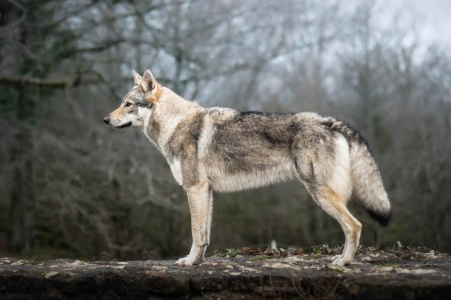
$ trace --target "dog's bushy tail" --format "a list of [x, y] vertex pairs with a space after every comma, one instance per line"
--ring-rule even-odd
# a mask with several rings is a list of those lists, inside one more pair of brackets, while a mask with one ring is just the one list
[[348, 124], [335, 121], [331, 127], [342, 134], [348, 140], [350, 147], [351, 170], [352, 194], [353, 198], [362, 204], [371, 217], [378, 221], [381, 225], [386, 226], [389, 224], [391, 217], [391, 205], [387, 194], [384, 188], [381, 176], [376, 162], [366, 141], [360, 133]]
[[353, 197], [364, 206], [365, 209], [369, 214], [372, 217], [382, 225], [386, 227], [389, 223], [391, 218], [391, 205], [387, 194], [384, 188], [380, 173], [377, 165], [366, 144], [362, 144], [351, 147], [351, 178], [353, 185]]

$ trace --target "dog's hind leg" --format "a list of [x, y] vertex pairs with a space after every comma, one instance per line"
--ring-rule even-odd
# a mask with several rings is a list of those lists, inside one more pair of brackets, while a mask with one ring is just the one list
[[210, 185], [206, 182], [187, 188], [188, 199], [191, 216], [191, 222], [193, 243], [189, 255], [184, 258], [179, 259], [175, 264], [180, 265], [191, 266], [202, 262], [206, 250], [210, 239], [210, 228], [212, 212], [212, 190]]
[[346, 204], [342, 197], [335, 191], [327, 187], [322, 187], [317, 190], [315, 197], [320, 207], [339, 222], [344, 232], [346, 240], [342, 255], [335, 258], [333, 263], [342, 266], [352, 261], [355, 253], [359, 244], [360, 237], [362, 226], [360, 222], [350, 213], [346, 206]]
[[299, 139], [293, 146], [294, 163], [299, 178], [307, 188], [315, 201], [318, 205], [339, 222], [344, 232], [346, 240], [342, 255], [335, 257], [333, 263], [339, 265], [343, 265], [351, 262], [359, 243], [360, 235], [362, 226], [358, 220], [353, 217], [346, 207], [346, 202], [351, 196], [352, 189], [350, 173], [350, 159], [349, 144], [343, 136], [339, 136], [319, 131], [321, 139]]

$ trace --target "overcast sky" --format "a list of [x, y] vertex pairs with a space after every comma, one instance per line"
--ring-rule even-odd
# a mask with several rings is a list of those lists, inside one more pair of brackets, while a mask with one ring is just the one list
[[400, 10], [413, 13], [416, 17], [417, 30], [421, 39], [425, 42], [430, 42], [437, 41], [443, 44], [451, 47], [451, 0], [385, 0], [380, 3], [392, 8], [393, 11], [400, 11]]

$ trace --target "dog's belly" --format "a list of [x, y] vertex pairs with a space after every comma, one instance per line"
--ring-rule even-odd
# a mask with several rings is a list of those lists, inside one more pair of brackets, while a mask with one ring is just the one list
[[209, 180], [212, 186], [215, 191], [226, 192], [238, 191], [242, 190], [255, 188], [295, 178], [296, 174], [293, 164], [286, 162], [274, 167], [268, 168], [262, 170], [242, 171], [234, 173], [226, 173], [212, 172], [209, 176]]

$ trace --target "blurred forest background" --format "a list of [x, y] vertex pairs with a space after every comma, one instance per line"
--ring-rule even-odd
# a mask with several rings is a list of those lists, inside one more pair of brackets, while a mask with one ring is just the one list
[[[349, 122], [366, 136], [376, 155], [385, 185], [393, 205], [393, 221], [388, 228], [381, 228], [356, 205], [351, 204], [351, 209], [363, 223], [362, 243], [368, 246], [391, 246], [398, 240], [405, 244], [434, 247], [450, 253], [451, 243], [451, 54], [444, 45], [419, 39], [419, 25], [409, 13], [402, 10], [390, 17], [383, 11], [387, 1], [326, 1], [304, 0], [293, 1], [111, 0], [1, 0], [0, 9], [0, 255], [45, 258], [59, 257], [96, 259], [104, 252], [120, 259], [140, 259], [153, 250], [155, 257], [170, 257], [187, 254], [191, 243], [189, 211], [184, 191], [176, 184], [163, 157], [138, 129], [113, 130], [103, 124], [103, 117], [116, 108], [133, 83], [132, 69], [141, 73], [149, 67], [161, 83], [204, 106], [227, 106], [242, 110], [281, 112], [313, 111]], [[317, 244], [342, 245], [345, 239], [339, 225], [313, 202], [303, 186], [295, 181], [270, 187], [232, 194], [215, 194], [212, 242], [207, 254], [217, 248], [267, 245], [274, 238], [280, 245], [306, 247]]]

